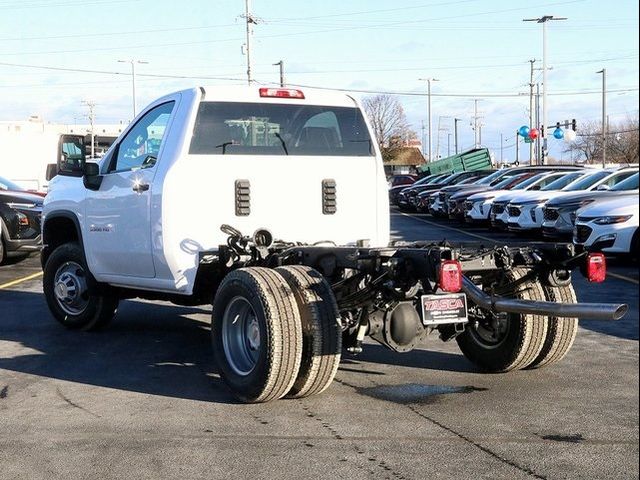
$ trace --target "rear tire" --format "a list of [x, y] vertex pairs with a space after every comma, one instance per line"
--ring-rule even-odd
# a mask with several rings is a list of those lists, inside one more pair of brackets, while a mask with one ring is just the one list
[[295, 381], [300, 365], [302, 349], [302, 330], [298, 306], [292, 290], [282, 276], [272, 268], [252, 267], [233, 271], [225, 277], [216, 294], [213, 304], [211, 335], [215, 359], [222, 378], [237, 398], [246, 403], [260, 403], [280, 398], [289, 392]]
[[1, 224], [2, 220], [0, 220], [0, 265], [2, 265], [5, 259], [5, 250], [3, 237], [2, 230], [2, 226]]
[[43, 291], [49, 308], [56, 320], [67, 328], [88, 331], [100, 329], [107, 325], [112, 319], [117, 311], [118, 297], [96, 286], [86, 265], [82, 249], [78, 243], [73, 242], [58, 246], [51, 254], [44, 267], [43, 282]]
[[334, 378], [340, 363], [342, 339], [342, 332], [337, 304], [330, 286], [324, 277], [314, 269], [304, 266], [284, 266], [276, 269], [284, 278], [293, 290], [300, 312], [302, 327], [303, 340], [301, 365], [295, 383], [287, 395], [291, 398], [301, 398], [321, 393], [330, 385]]
[[[572, 318], [564, 318], [548, 317], [548, 324], [547, 333], [543, 347], [538, 356], [527, 368], [540, 368], [559, 361], [566, 356], [573, 344], [578, 330], [578, 319]], [[544, 290], [547, 301], [562, 303], [577, 303], [577, 299], [572, 285], [558, 287], [544, 286]]]
[[[493, 331], [480, 324], [476, 328], [473, 324], [468, 325], [464, 332], [456, 337], [457, 342], [464, 356], [485, 371], [497, 373], [525, 368], [537, 358], [543, 347], [547, 331], [547, 318], [543, 316], [527, 314], [515, 314], [509, 313], [500, 328]], [[529, 281], [519, 286], [515, 298], [530, 300], [545, 300], [544, 292], [540, 283]], [[505, 273], [510, 281], [514, 281], [522, 277], [528, 272], [524, 269], [514, 269]]]

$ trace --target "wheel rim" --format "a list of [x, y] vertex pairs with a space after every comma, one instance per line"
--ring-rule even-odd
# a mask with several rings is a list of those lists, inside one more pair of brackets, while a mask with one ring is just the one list
[[66, 262], [57, 269], [54, 279], [54, 291], [57, 302], [61, 309], [66, 313], [72, 315], [80, 315], [87, 307], [89, 302], [88, 291], [85, 272], [83, 267], [75, 262]]
[[237, 375], [247, 376], [256, 366], [261, 349], [261, 329], [255, 311], [246, 298], [237, 296], [233, 298], [226, 307], [222, 321], [222, 339], [225, 356], [230, 367]]
[[469, 330], [473, 339], [479, 344], [486, 348], [490, 349], [499, 347], [506, 339], [509, 333], [512, 321], [511, 314], [506, 318], [502, 319], [494, 318], [489, 322], [479, 322], [474, 326], [472, 326]]

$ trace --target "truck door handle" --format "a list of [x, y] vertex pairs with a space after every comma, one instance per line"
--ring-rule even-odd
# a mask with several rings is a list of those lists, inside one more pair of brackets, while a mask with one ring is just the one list
[[143, 183], [141, 183], [135, 182], [132, 188], [134, 192], [141, 193], [149, 190], [149, 184]]

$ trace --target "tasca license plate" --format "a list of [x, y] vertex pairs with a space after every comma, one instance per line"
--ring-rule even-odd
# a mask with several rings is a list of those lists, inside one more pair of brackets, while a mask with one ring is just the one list
[[421, 299], [423, 314], [423, 325], [441, 324], [463, 323], [468, 321], [466, 295], [463, 293], [456, 294], [436, 295], [423, 295]]

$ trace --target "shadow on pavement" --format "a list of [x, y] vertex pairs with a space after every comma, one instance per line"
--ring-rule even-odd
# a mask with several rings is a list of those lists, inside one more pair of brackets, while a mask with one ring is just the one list
[[[107, 328], [98, 332], [70, 331], [58, 324], [49, 313], [42, 295], [34, 293], [3, 291], [0, 295], [0, 341], [17, 342], [16, 356], [0, 358], [0, 369], [4, 369], [80, 383], [149, 394], [220, 403], [236, 403], [230, 392], [213, 370], [213, 360], [209, 340], [209, 324], [186, 317], [192, 314], [208, 313], [205, 309], [177, 307], [164, 304], [148, 304], [137, 301], [121, 301], [119, 312]], [[25, 349], [25, 354], [20, 353], [21, 347]]]
[[[349, 371], [356, 371], [360, 369], [355, 366], [361, 362], [375, 363], [388, 365], [444, 371], [461, 372], [471, 373], [480, 371], [461, 354], [455, 354], [437, 351], [418, 349], [402, 354], [394, 352], [379, 344], [374, 344], [368, 343], [363, 346], [363, 352], [355, 356], [344, 353], [340, 368], [343, 370], [345, 365], [355, 365], [353, 367], [349, 366]], [[369, 370], [362, 370], [365, 373], [373, 373]], [[434, 337], [433, 342], [441, 342]]]

